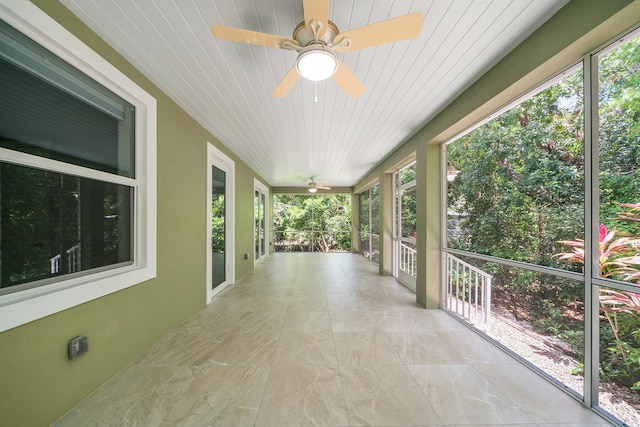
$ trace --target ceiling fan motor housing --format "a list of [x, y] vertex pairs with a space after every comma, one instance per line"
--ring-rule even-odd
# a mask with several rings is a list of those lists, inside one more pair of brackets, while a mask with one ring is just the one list
[[[293, 32], [293, 37], [302, 47], [316, 43], [314, 34], [307, 29], [303, 20], [296, 27]], [[331, 21], [327, 21], [327, 27], [322, 35], [318, 34], [318, 43], [322, 43], [325, 45], [330, 46], [333, 42], [339, 33], [338, 27]]]

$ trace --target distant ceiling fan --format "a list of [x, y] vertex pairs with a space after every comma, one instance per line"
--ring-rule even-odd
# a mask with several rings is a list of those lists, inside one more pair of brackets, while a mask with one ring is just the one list
[[355, 76], [336, 56], [336, 52], [348, 52], [378, 45], [417, 37], [420, 33], [423, 23], [422, 13], [416, 12], [340, 33], [336, 25], [328, 20], [329, 0], [303, 0], [304, 20], [294, 28], [292, 39], [243, 29], [212, 24], [211, 31], [215, 38], [298, 51], [295, 66], [291, 68], [270, 95], [279, 98], [286, 96], [301, 77], [314, 81], [320, 81], [332, 77], [345, 92], [352, 97], [356, 97], [364, 93], [365, 87]]
[[332, 188], [331, 187], [321, 184], [315, 182], [312, 176], [308, 185], [308, 191], [311, 193], [316, 193], [318, 189], [326, 190], [330, 190]]

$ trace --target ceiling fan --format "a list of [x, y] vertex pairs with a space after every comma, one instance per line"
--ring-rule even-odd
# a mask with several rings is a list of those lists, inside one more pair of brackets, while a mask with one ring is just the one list
[[316, 193], [318, 189], [326, 190], [330, 190], [332, 188], [331, 187], [321, 184], [315, 182], [312, 176], [308, 185], [308, 191], [311, 193]]
[[320, 81], [332, 77], [349, 96], [356, 97], [364, 93], [365, 87], [358, 79], [336, 56], [336, 52], [348, 52], [378, 45], [417, 37], [420, 33], [423, 23], [422, 13], [416, 12], [340, 33], [337, 26], [328, 19], [329, 7], [329, 0], [303, 0], [304, 20], [294, 28], [292, 39], [284, 37], [237, 28], [218, 25], [211, 25], [211, 32], [215, 38], [297, 51], [298, 55], [295, 65], [287, 73], [272, 92], [271, 97], [285, 97], [301, 77], [314, 81]]

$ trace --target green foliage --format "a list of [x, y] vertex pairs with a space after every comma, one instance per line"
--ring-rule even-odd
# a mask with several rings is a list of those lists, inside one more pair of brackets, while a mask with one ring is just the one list
[[212, 202], [212, 221], [211, 225], [212, 229], [212, 241], [211, 243], [213, 252], [224, 252], [225, 248], [225, 199], [224, 194], [213, 195]]
[[276, 251], [312, 251], [316, 252], [345, 251], [351, 251], [351, 199], [349, 195], [319, 195], [274, 195], [274, 212], [273, 216]]
[[582, 148], [582, 118], [581, 73], [576, 73], [493, 120], [448, 147], [448, 159], [461, 172], [449, 189], [449, 206], [454, 206], [465, 214], [460, 236], [448, 242], [451, 247], [537, 264], [556, 266], [550, 256], [559, 236], [574, 237], [582, 228], [583, 205], [582, 186], [584, 172]]

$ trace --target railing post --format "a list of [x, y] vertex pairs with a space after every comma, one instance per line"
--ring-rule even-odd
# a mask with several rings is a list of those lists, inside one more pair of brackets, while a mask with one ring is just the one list
[[459, 292], [460, 276], [459, 272], [460, 266], [459, 262], [456, 262], [456, 309], [456, 313], [459, 313], [458, 306], [459, 308]]
[[484, 302], [485, 304], [485, 329], [487, 332], [490, 328], [491, 301], [491, 284], [492, 278], [489, 276], [487, 276], [486, 281], [487, 290], [486, 291], [486, 297]]
[[451, 299], [452, 287], [452, 272], [453, 260], [449, 253], [448, 255], [447, 253], [448, 266], [448, 270], [447, 275], [448, 279], [447, 296], [447, 308], [451, 310], [452, 303]]
[[475, 290], [474, 288], [475, 304], [474, 315], [477, 320], [478, 318], [478, 306], [479, 302], [478, 297], [478, 277], [479, 275], [476, 271], [475, 278]]

